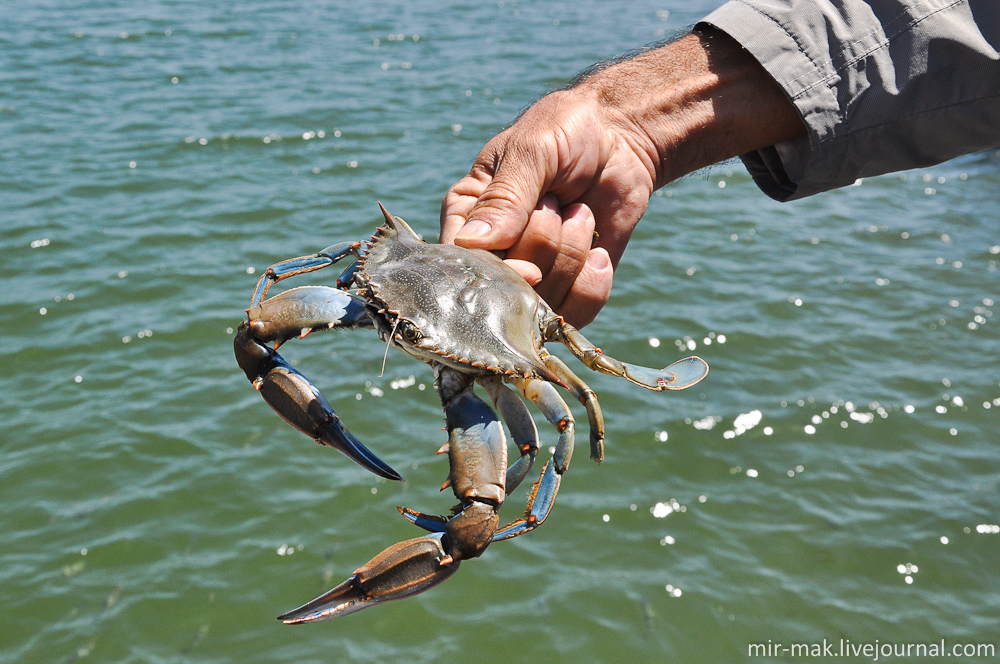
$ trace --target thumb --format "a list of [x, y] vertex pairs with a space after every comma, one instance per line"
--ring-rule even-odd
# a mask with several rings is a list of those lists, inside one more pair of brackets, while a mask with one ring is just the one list
[[470, 248], [478, 248], [494, 250], [510, 248], [520, 238], [527, 226], [529, 218], [538, 203], [543, 185], [544, 174], [538, 172], [536, 168], [525, 164], [531, 164], [533, 160], [504, 159], [498, 166], [495, 174], [470, 211], [465, 224], [455, 236], [455, 243]]

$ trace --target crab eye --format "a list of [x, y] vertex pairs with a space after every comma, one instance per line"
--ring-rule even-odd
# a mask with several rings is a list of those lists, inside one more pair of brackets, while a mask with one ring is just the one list
[[421, 333], [416, 328], [413, 324], [407, 321], [402, 321], [399, 326], [400, 333], [405, 340], [411, 343], [417, 343], [422, 337]]

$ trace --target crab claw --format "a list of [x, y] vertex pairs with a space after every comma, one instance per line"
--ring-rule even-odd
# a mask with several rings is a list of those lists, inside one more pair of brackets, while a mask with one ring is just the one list
[[305, 376], [293, 368], [276, 352], [252, 338], [249, 321], [245, 320], [240, 324], [234, 343], [235, 354], [239, 365], [267, 403], [291, 426], [314, 439], [318, 443], [332, 447], [368, 470], [387, 479], [402, 480], [401, 476], [369, 450], [353, 436], [333, 410], [323, 395]]
[[353, 613], [379, 603], [406, 598], [435, 586], [448, 578], [458, 569], [460, 562], [451, 558], [445, 551], [442, 542], [443, 534], [437, 534], [404, 541], [389, 547], [359, 569], [348, 579], [333, 589], [302, 606], [277, 617], [288, 625], [314, 622]]

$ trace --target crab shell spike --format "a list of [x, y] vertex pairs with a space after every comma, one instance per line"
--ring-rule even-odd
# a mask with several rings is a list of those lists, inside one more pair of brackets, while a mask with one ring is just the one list
[[394, 226], [395, 222], [394, 218], [380, 201], [377, 202], [387, 222], [392, 226]]
[[414, 240], [421, 243], [423, 242], [420, 237], [402, 218], [392, 215], [379, 201], [378, 204], [386, 220], [388, 229], [400, 235], [399, 239], [405, 242], [405, 239]]

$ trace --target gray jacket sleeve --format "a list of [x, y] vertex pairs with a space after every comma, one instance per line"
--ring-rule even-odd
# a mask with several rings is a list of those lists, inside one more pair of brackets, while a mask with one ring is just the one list
[[732, 36], [764, 66], [795, 106], [807, 128], [807, 137], [772, 146], [741, 157], [762, 191], [779, 200], [796, 199], [853, 183], [857, 178], [938, 163], [962, 154], [1000, 145], [1000, 0], [732, 0], [705, 18], [699, 25], [713, 26]]

